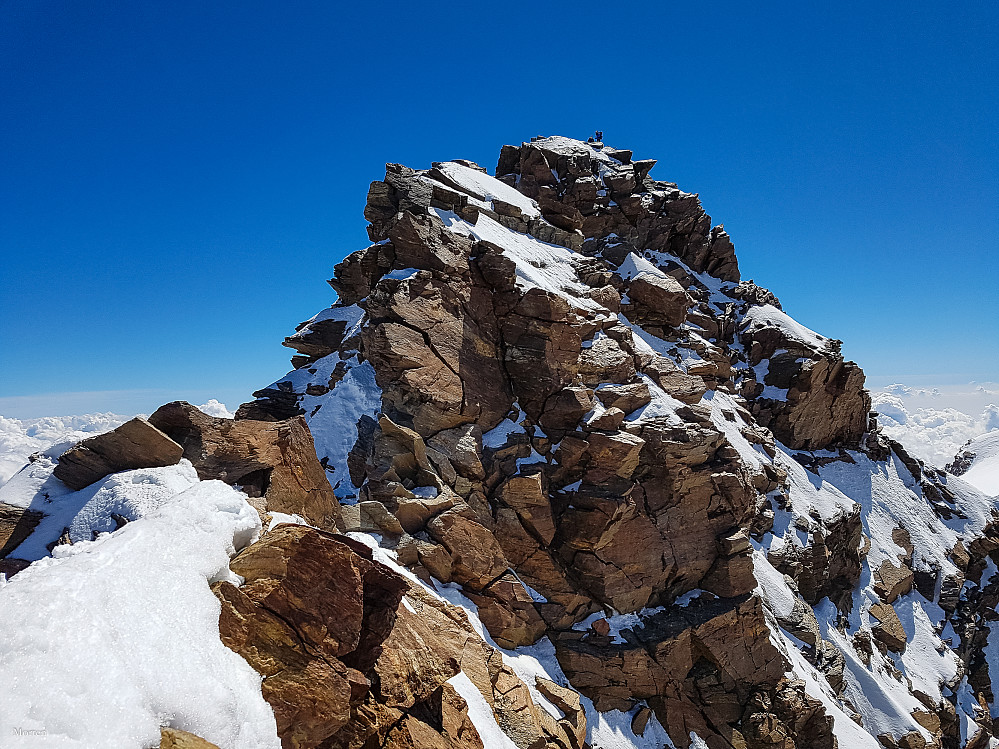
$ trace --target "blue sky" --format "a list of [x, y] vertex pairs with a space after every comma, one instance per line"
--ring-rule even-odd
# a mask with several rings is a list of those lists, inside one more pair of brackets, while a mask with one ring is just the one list
[[382, 177], [386, 160], [420, 168], [448, 158], [471, 158], [493, 170], [501, 146], [545, 133], [584, 137], [599, 127], [609, 144], [660, 160], [652, 175], [699, 193], [707, 211], [733, 235], [744, 276], [772, 289], [796, 319], [845, 343], [844, 352], [862, 365], [876, 384], [890, 378], [935, 381], [999, 380], [999, 125], [998, 5], [990, 2], [942, 3], [388, 3], [138, 2], [0, 0], [0, 415], [31, 416], [94, 410], [142, 411], [174, 398], [219, 398], [233, 406], [287, 371], [290, 352], [278, 344], [295, 326], [335, 300], [325, 281], [341, 257], [366, 245], [362, 209], [368, 182]]

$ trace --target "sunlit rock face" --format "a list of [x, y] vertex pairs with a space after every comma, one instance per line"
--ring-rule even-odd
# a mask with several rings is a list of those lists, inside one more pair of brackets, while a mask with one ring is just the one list
[[[771, 291], [741, 279], [731, 237], [705, 214], [697, 196], [650, 177], [655, 161], [598, 142], [549, 137], [502, 148], [494, 177], [469, 160], [441, 162], [421, 171], [393, 163], [369, 189], [364, 213], [372, 243], [335, 266], [336, 302], [286, 337], [294, 368], [240, 408], [234, 420], [213, 418], [184, 403], [167, 404], [150, 418], [189, 481], [220, 479], [239, 488], [262, 522], [256, 540], [234, 545], [229, 571], [205, 579], [221, 605], [218, 636], [260, 676], [260, 695], [273, 712], [274, 745], [305, 747], [731, 748], [984, 747], [994, 744], [997, 572], [992, 556], [999, 548], [995, 499], [972, 483], [922, 463], [878, 430], [860, 367], [843, 359], [839, 344], [794, 321]], [[24, 487], [48, 487], [54, 458], [42, 458], [0, 490], [0, 536], [15, 583], [32, 558], [17, 557], [18, 544], [59, 542], [55, 523]], [[990, 465], [983, 448], [953, 464], [979, 478]], [[165, 725], [162, 746], [175, 746], [192, 725]]]

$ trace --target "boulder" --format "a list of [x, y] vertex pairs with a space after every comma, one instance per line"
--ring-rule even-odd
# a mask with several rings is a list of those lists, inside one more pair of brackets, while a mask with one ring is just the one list
[[579, 359], [578, 372], [584, 384], [591, 386], [606, 382], [627, 382], [635, 376], [635, 370], [633, 357], [621, 348], [620, 344], [612, 338], [602, 337], [593, 341], [589, 346], [582, 349]]
[[881, 602], [873, 604], [870, 608], [870, 614], [877, 619], [877, 623], [872, 626], [872, 633], [875, 639], [880, 642], [891, 651], [899, 653], [904, 652], [907, 642], [907, 635], [893, 606]]
[[651, 394], [648, 386], [645, 381], [636, 383], [624, 385], [612, 384], [604, 385], [596, 389], [595, 395], [606, 408], [618, 408], [627, 415], [651, 402]]
[[684, 288], [672, 277], [660, 273], [642, 272], [631, 279], [626, 292], [633, 303], [640, 307], [636, 320], [647, 320], [677, 328], [686, 320], [687, 312], [691, 301]]
[[162, 406], [150, 416], [149, 422], [182, 446], [183, 457], [191, 461], [202, 480], [218, 479], [241, 488], [261, 511], [298, 514], [317, 527], [331, 529], [342, 528], [339, 503], [316, 456], [313, 439], [305, 420], [299, 416], [281, 421], [261, 421], [210, 417], [186, 402], [178, 401]]
[[434, 518], [427, 527], [430, 536], [447, 548], [451, 558], [451, 578], [475, 591], [480, 591], [504, 573], [509, 566], [501, 548], [494, 535], [480, 523], [465, 516], [460, 508], [453, 508]]
[[55, 476], [72, 489], [80, 490], [113, 473], [132, 469], [169, 466], [179, 462], [184, 452], [182, 447], [151, 423], [142, 417], [136, 417], [113, 430], [82, 441], [62, 454], [54, 471]]
[[545, 622], [536, 610], [534, 601], [521, 582], [512, 574], [508, 573], [486, 588], [482, 594], [468, 593], [468, 597], [476, 604], [481, 621], [499, 646], [510, 649], [533, 644], [545, 634], [547, 628]]
[[662, 356], [654, 356], [643, 365], [642, 371], [650, 377], [669, 395], [685, 404], [692, 405], [699, 402], [707, 390], [706, 383], [702, 377], [685, 373], [671, 360]]
[[160, 749], [220, 749], [217, 745], [188, 732], [173, 728], [165, 727], [160, 727], [161, 734]]
[[219, 626], [222, 642], [241, 655], [263, 676], [262, 695], [273, 706], [280, 738], [284, 747], [316, 747], [345, 727], [352, 718], [354, 706], [362, 702], [371, 685], [367, 673], [379, 656], [380, 646], [391, 631], [398, 606], [408, 585], [401, 577], [365, 556], [366, 546], [304, 526], [282, 525], [239, 554], [230, 567], [247, 581], [240, 588], [223, 581], [212, 587], [222, 604]]
[[496, 496], [501, 502], [515, 510], [526, 528], [544, 545], [551, 545], [556, 529], [550, 501], [543, 486], [541, 473], [537, 473], [529, 476], [515, 476], [510, 478], [498, 489]]
[[888, 560], [884, 560], [874, 573], [874, 589], [885, 603], [892, 603], [901, 595], [908, 593], [912, 588], [914, 576], [912, 570], [904, 563], [895, 564]]

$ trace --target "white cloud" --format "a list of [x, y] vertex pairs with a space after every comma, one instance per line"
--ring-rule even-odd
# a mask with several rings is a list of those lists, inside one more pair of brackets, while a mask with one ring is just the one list
[[972, 383], [961, 385], [913, 387], [898, 382], [872, 392], [873, 405], [880, 415], [879, 421], [885, 433], [903, 444], [913, 455], [939, 467], [945, 466], [966, 442], [989, 431], [999, 429], [999, 386], [995, 383]]

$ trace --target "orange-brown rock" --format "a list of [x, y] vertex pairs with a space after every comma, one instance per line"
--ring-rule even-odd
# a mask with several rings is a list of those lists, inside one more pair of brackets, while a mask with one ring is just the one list
[[183, 454], [183, 448], [149, 421], [141, 417], [136, 417], [113, 430], [82, 441], [62, 454], [54, 470], [54, 475], [73, 490], [80, 490], [113, 473], [131, 469], [169, 466], [179, 462]]
[[[469, 164], [438, 164], [423, 172], [387, 165], [385, 180], [372, 184], [365, 213], [376, 244], [341, 262], [334, 281], [343, 305], [357, 304], [364, 311], [355, 339], [338, 345], [336, 367], [369, 365], [381, 390], [381, 415], [367, 414], [358, 423], [358, 437], [347, 462], [359, 502], [348, 510], [351, 527], [378, 534], [398, 561], [426, 582], [446, 582], [463, 590], [494, 640], [503, 647], [528, 645], [547, 635], [555, 641], [569, 685], [534, 685], [566, 715], [559, 720], [534, 704], [529, 688], [478, 638], [460, 613], [421, 588], [410, 587], [377, 657], [368, 668], [346, 656], [342, 663], [371, 682], [329, 746], [448, 746], [458, 731], [443, 730], [445, 709], [459, 726], [462, 708], [447, 700], [443, 685], [461, 670], [520, 749], [579, 749], [586, 743], [578, 691], [594, 700], [598, 709], [634, 710], [636, 732], [647, 727], [651, 710], [680, 747], [695, 730], [711, 747], [831, 746], [827, 716], [796, 684], [782, 681], [788, 665], [773, 645], [755, 588], [749, 533], [765, 534], [768, 499], [787, 479], [776, 469], [750, 469], [726, 435], [733, 428], [773, 459], [778, 446], [757, 420], [768, 420], [805, 443], [852, 432], [857, 385], [847, 368], [834, 372], [835, 352], [765, 350], [779, 339], [740, 329], [749, 306], [778, 301], [751, 283], [740, 285], [732, 244], [721, 227], [713, 228], [695, 196], [649, 177], [652, 161], [566, 139], [540, 139], [504, 150], [497, 170], [506, 185], [536, 200], [542, 218], [480, 189], [481, 171]], [[823, 530], [826, 546], [783, 561], [805, 595], [844, 593], [831, 579], [852, 574], [859, 556], [851, 522]], [[495, 222], [512, 236], [574, 249], [531, 258], [507, 246], [500, 231], [491, 242], [472, 238], [471, 225]], [[637, 613], [621, 643], [606, 619], [584, 631], [573, 628], [593, 613]], [[719, 428], [708, 389], [743, 393]], [[326, 382], [288, 385], [297, 395], [321, 398]], [[322, 354], [322, 330], [303, 343], [302, 357]], [[763, 387], [787, 388], [791, 405], [772, 404]], [[753, 366], [767, 360], [771, 381], [755, 383]], [[824, 644], [803, 618], [794, 630]], [[676, 599], [698, 587], [704, 592], [683, 608]], [[636, 274], [625, 267], [651, 262], [659, 271]], [[845, 408], [850, 414], [827, 417], [822, 409]], [[847, 563], [831, 559], [846, 547]], [[465, 183], [462, 167], [479, 174]]]
[[771, 551], [768, 555], [769, 562], [781, 572], [793, 578], [804, 600], [814, 605], [827, 596], [842, 610], [849, 610], [852, 605], [852, 591], [860, 577], [862, 569], [861, 556], [861, 542], [863, 530], [859, 506], [853, 510], [829, 522], [818, 524], [809, 535], [808, 543], [803, 547], [788, 545], [775, 552]]
[[504, 648], [514, 648], [533, 644], [545, 634], [547, 625], [536, 609], [535, 602], [522, 583], [512, 574], [508, 573], [489, 586], [480, 594], [470, 592], [466, 594], [478, 608], [479, 618], [497, 644]]
[[380, 746], [386, 749], [483, 749], [483, 743], [469, 716], [467, 703], [450, 685], [444, 684], [426, 703], [424, 721], [413, 715], [405, 715], [398, 724], [392, 727]]
[[495, 495], [502, 502], [516, 511], [527, 529], [545, 546], [551, 544], [556, 530], [550, 500], [543, 484], [541, 472], [526, 476], [515, 476], [508, 479], [500, 486]]
[[160, 749], [220, 749], [217, 745], [210, 742], [194, 734], [174, 728], [165, 727], [161, 727], [161, 731]]
[[653, 616], [634, 632], [630, 643], [622, 645], [597, 645], [575, 636], [580, 633], [565, 633], [555, 643], [559, 662], [574, 686], [593, 700], [598, 709], [628, 709], [637, 701], [646, 699], [677, 746], [689, 742], [689, 731], [695, 731], [711, 745], [721, 725], [738, 723], [754, 692], [774, 690], [783, 678], [784, 661], [768, 639], [762, 607], [757, 598], [746, 596], [738, 599], [696, 600], [683, 609], [673, 608]]
[[0, 502], [0, 559], [5, 558], [17, 548], [33, 531], [44, 516], [42, 512], [23, 508]]
[[509, 565], [495, 536], [479, 522], [468, 517], [457, 507], [436, 517], [428, 524], [427, 529], [431, 536], [447, 548], [451, 558], [451, 578], [475, 591], [480, 591], [506, 572]]
[[187, 402], [177, 401], [162, 406], [150, 416], [150, 422], [183, 447], [183, 456], [192, 462], [201, 479], [217, 479], [239, 486], [251, 498], [260, 497], [263, 501], [260, 510], [300, 515], [319, 528], [334, 529], [340, 526], [340, 507], [316, 455], [312, 436], [303, 418], [296, 417], [283, 421], [234, 420], [208, 416]]
[[656, 274], [649, 272], [642, 272], [631, 279], [627, 289], [628, 297], [639, 307], [635, 319], [676, 327], [685, 322], [690, 300], [684, 288], [673, 278], [664, 274]]
[[907, 635], [894, 607], [886, 603], [875, 603], [870, 608], [870, 614], [877, 619], [877, 623], [872, 626], [873, 637], [890, 650], [900, 653], [904, 651], [907, 643]]
[[615, 407], [628, 414], [648, 404], [652, 400], [648, 385], [644, 381], [629, 385], [608, 384], [597, 388], [595, 393], [605, 407], [611, 408]]
[[367, 548], [343, 538], [303, 526], [282, 525], [242, 552], [232, 561], [232, 569], [245, 578], [246, 584], [240, 589], [225, 581], [213, 587], [221, 602], [220, 635], [226, 645], [242, 655], [264, 678], [261, 691], [274, 710], [283, 747], [316, 747], [350, 722], [353, 708], [364, 700], [370, 686], [369, 672], [380, 653], [380, 646], [393, 627], [396, 610], [407, 585], [401, 577], [363, 555]]
[[909, 592], [912, 588], [914, 576], [912, 570], [904, 563], [894, 564], [889, 560], [884, 560], [874, 573], [874, 589], [886, 603], [892, 603], [901, 595]]

